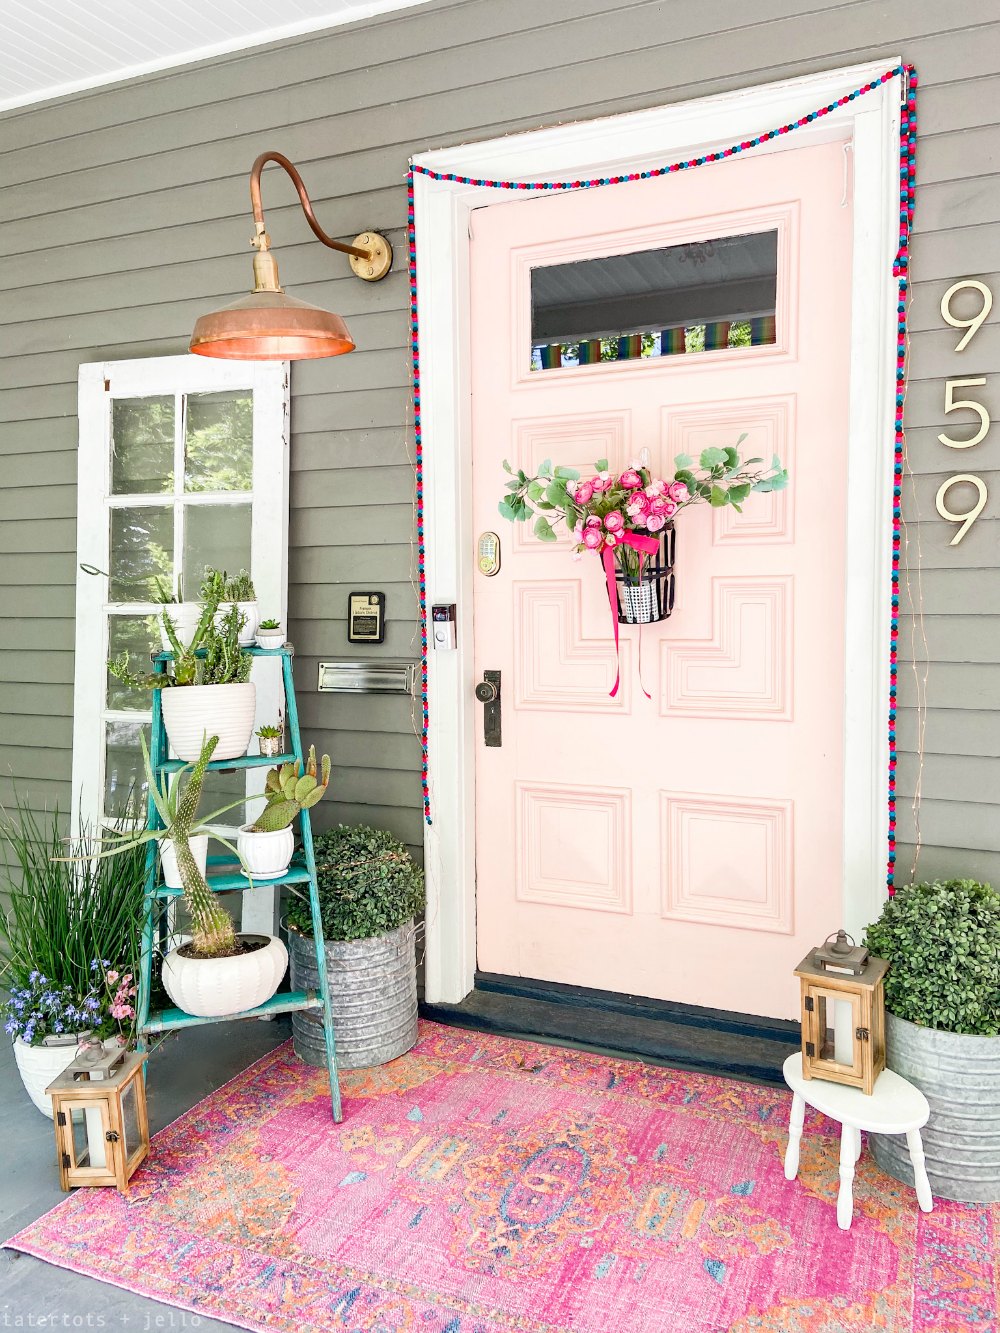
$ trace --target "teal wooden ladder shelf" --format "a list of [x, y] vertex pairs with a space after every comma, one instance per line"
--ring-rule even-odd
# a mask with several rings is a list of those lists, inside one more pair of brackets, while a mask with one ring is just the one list
[[[147, 847], [144, 926], [142, 944], [137, 1018], [138, 1050], [148, 1050], [150, 1037], [187, 1027], [309, 1009], [322, 1011], [333, 1120], [340, 1123], [342, 1115], [338, 1070], [315, 861], [310, 812], [304, 809], [298, 816], [302, 847], [283, 877], [260, 882], [268, 886], [291, 885], [301, 892], [308, 888], [320, 991], [279, 992], [256, 1009], [216, 1018], [197, 1017], [174, 1007], [151, 1013], [153, 957], [158, 928], [168, 901], [183, 895], [181, 890], [165, 887], [160, 878], [157, 843], [151, 840]], [[304, 765], [292, 671], [293, 648], [286, 646], [278, 650], [246, 649], [255, 657], [280, 658], [291, 752], [277, 757], [250, 756], [211, 762], [207, 768], [215, 771], [270, 767], [297, 760]], [[170, 760], [159, 690], [153, 690], [150, 765], [157, 776], [178, 771], [184, 766], [181, 760]], [[242, 873], [224, 869], [233, 864], [233, 857], [210, 857], [207, 883], [214, 892], [244, 891], [252, 885]], [[155, 829], [164, 827], [151, 797], [147, 801], [147, 828]], [[164, 673], [173, 655], [164, 652], [153, 657], [154, 670]]]

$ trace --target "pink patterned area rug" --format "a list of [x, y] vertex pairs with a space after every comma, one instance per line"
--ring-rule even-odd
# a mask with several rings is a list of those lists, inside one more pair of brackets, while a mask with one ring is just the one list
[[829, 1333], [996, 1330], [999, 1209], [938, 1202], [932, 1215], [919, 1214], [912, 1191], [882, 1174], [866, 1152], [858, 1166], [853, 1228], [842, 1233], [835, 1221], [838, 1159], [837, 1127], [815, 1115], [807, 1119], [799, 1180], [786, 1183], [782, 1170], [789, 1097], [778, 1090], [423, 1023], [415, 1051], [384, 1068], [344, 1075], [345, 1121], [332, 1125], [324, 1074], [298, 1062], [289, 1043], [257, 1063], [157, 1136], [151, 1159], [137, 1174], [127, 1202], [110, 1189], [81, 1190], [9, 1242], [16, 1249], [166, 1303], [256, 1330], [355, 1333]]

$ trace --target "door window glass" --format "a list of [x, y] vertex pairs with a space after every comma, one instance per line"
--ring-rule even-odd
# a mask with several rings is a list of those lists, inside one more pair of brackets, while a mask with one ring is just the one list
[[773, 344], [776, 338], [777, 230], [773, 230], [533, 268], [531, 272], [531, 368], [538, 371], [606, 362], [652, 358]]

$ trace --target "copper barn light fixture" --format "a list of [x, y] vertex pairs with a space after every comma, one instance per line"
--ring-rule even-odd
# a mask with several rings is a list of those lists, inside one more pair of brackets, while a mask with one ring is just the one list
[[314, 234], [327, 246], [348, 255], [352, 271], [366, 282], [378, 281], [390, 271], [393, 250], [385, 237], [371, 230], [356, 237], [350, 246], [333, 239], [319, 225], [300, 174], [290, 160], [278, 152], [268, 151], [258, 156], [251, 169], [250, 190], [255, 227], [251, 243], [258, 251], [253, 260], [254, 288], [251, 294], [228, 306], [198, 318], [192, 336], [189, 351], [205, 356], [239, 360], [295, 360], [333, 356], [352, 351], [355, 345], [344, 320], [339, 315], [288, 296], [281, 287], [269, 236], [265, 227], [261, 197], [261, 172], [269, 161], [279, 164], [293, 180], [305, 216]]

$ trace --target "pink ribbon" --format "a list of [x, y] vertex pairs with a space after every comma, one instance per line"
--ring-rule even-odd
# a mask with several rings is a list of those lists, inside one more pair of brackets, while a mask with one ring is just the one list
[[[616, 677], [613, 687], [610, 691], [610, 697], [615, 697], [618, 691], [620, 682], [620, 666], [618, 604], [615, 570], [615, 548], [605, 545], [602, 554], [612, 618], [616, 653]], [[628, 546], [642, 554], [653, 554], [658, 550], [659, 542], [657, 538], [633, 533], [626, 533], [620, 538], [619, 545]]]

